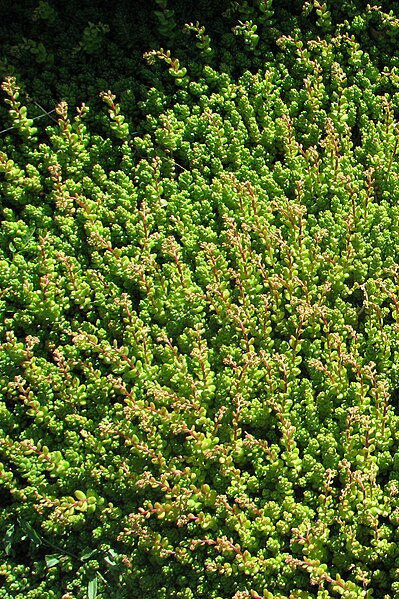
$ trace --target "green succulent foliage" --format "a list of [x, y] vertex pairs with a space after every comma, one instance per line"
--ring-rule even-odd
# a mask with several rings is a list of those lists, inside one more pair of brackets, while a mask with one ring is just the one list
[[[186, 3], [157, 2], [143, 9], [134, 24], [126, 18], [127, 2], [99, 5], [94, 15], [83, 5], [69, 33], [62, 23], [70, 8], [48, 1], [26, 9], [18, 5], [4, 45], [4, 127], [0, 135], [0, 529], [1, 533], [0, 598], [87, 598], [228, 599], [392, 598], [398, 594], [399, 461], [398, 356], [399, 307], [398, 58], [394, 49], [399, 17], [389, 6], [365, 6], [350, 2], [224, 2], [216, 11], [203, 1], [189, 11]], [[29, 33], [13, 36], [30, 9]], [[56, 77], [58, 56], [69, 57]], [[80, 81], [72, 75], [84, 55]], [[61, 55], [53, 48], [63, 41]]]

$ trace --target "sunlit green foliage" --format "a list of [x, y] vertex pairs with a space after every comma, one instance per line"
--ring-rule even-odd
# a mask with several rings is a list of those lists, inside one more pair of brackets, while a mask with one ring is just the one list
[[[63, 599], [82, 598], [232, 599], [391, 598], [399, 596], [399, 392], [399, 93], [397, 44], [399, 13], [387, 7], [351, 2], [221, 2], [219, 8], [160, 0], [144, 4], [135, 24], [128, 2], [105, 3], [92, 14], [84, 5], [67, 36], [66, 7], [50, 0], [27, 10], [17, 6], [3, 50], [4, 127], [0, 135], [0, 528], [1, 534], [0, 597]], [[70, 60], [59, 75], [55, 39]], [[31, 32], [14, 35], [21, 16], [30, 19]], [[96, 89], [97, 68], [106, 73]]]

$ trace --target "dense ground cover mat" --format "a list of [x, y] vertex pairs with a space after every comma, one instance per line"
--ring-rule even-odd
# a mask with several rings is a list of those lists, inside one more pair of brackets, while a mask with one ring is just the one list
[[[0, 598], [306, 599], [399, 597], [399, 137], [398, 4], [374, 6], [356, 2], [237, 2], [188, 4], [161, 0], [141, 6], [134, 31], [127, 1], [93, 5], [41, 1], [11, 8], [14, 19], [3, 35], [2, 130], [0, 134]], [[104, 87], [96, 89], [97, 68], [104, 71]]]

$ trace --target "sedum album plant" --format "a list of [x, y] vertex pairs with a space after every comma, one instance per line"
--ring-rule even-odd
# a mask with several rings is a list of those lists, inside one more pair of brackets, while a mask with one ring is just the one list
[[[232, 599], [391, 598], [399, 596], [399, 460], [399, 353], [399, 225], [398, 96], [397, 56], [388, 54], [396, 35], [397, 17], [382, 5], [356, 9], [352, 3], [306, 2], [291, 9], [271, 2], [227, 3], [214, 29], [235, 21], [220, 38], [194, 14], [179, 26], [184, 7], [158, 0], [147, 18], [159, 23], [159, 46], [143, 49], [142, 78], [119, 95], [105, 86], [98, 99], [71, 107], [64, 98], [37, 115], [18, 74], [8, 74], [1, 85], [8, 119], [0, 137], [0, 526], [1, 534], [0, 597], [61, 599], [84, 598]], [[81, 48], [92, 59], [104, 49], [115, 21], [107, 23], [103, 9]], [[40, 2], [33, 17], [56, 28], [61, 9], [53, 2]], [[124, 12], [117, 6], [115, 20]]]

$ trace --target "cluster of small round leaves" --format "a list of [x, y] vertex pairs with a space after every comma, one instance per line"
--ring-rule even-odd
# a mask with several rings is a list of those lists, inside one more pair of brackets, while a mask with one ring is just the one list
[[[236, 67], [216, 69], [212, 38], [199, 20], [185, 21], [200, 56], [196, 69], [173, 49], [147, 50], [145, 57], [158, 78], [134, 113], [140, 124], [128, 117], [114, 92], [102, 92], [101, 131], [87, 124], [89, 108], [83, 103], [72, 118], [66, 101], [58, 102], [51, 127], [39, 131], [21, 101], [21, 90], [12, 76], [2, 83], [12, 131], [0, 143], [0, 482], [1, 486], [0, 521], [5, 559], [0, 568], [0, 597], [156, 597], [216, 599], [341, 597], [393, 597], [398, 588], [396, 527], [399, 521], [398, 408], [399, 252], [397, 96], [391, 94], [395, 80], [373, 62], [373, 47], [362, 46], [351, 32], [377, 26], [377, 33], [395, 38], [398, 19], [372, 6], [347, 30], [336, 23], [341, 11], [326, 2], [305, 2], [296, 24], [309, 17], [310, 32], [282, 26], [274, 48], [277, 56], [258, 63], [269, 35], [282, 13], [268, 2], [232, 4], [223, 18], [239, 17], [221, 45], [224, 58], [241, 44]], [[158, 0], [155, 13], [164, 42], [179, 40], [177, 15], [164, 0]], [[80, 48], [91, 57], [103, 45], [108, 26], [89, 22]], [[49, 3], [39, 3], [34, 20], [57, 21]]]

